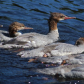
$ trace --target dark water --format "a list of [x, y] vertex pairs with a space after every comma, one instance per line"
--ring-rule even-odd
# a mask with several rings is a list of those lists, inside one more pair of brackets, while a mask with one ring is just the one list
[[[64, 13], [65, 15], [77, 17], [76, 19], [62, 21], [58, 23], [58, 27], [60, 35], [60, 39], [66, 41], [64, 42], [74, 44], [76, 40], [80, 37], [84, 37], [84, 0], [0, 0], [0, 25], [1, 23], [4, 27], [0, 29], [7, 30], [8, 30], [8, 27], [12, 22], [17, 21], [23, 23], [27, 26], [33, 27], [35, 29], [31, 30], [24, 30], [21, 32], [25, 33], [30, 32], [36, 32], [40, 33], [47, 34], [49, 30], [48, 29], [48, 22], [47, 22], [50, 15], [50, 12], [57, 12]], [[0, 84], [84, 84], [84, 82], [82, 79], [81, 81], [77, 80], [66, 81], [64, 82], [59, 81], [51, 76], [47, 76], [42, 74], [38, 74], [30, 70], [31, 68], [35, 68], [41, 65], [36, 65], [32, 63], [27, 63], [28, 59], [23, 59], [19, 57], [17, 57], [15, 53], [12, 53], [8, 51], [0, 49]], [[49, 79], [47, 80], [45, 80], [45, 77]]]

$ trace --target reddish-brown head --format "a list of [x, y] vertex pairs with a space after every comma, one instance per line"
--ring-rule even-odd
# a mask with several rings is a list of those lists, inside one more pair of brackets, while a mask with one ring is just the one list
[[74, 44], [78, 46], [84, 44], [84, 37], [80, 37], [76, 42], [76, 43]]
[[15, 37], [15, 33], [17, 33], [17, 31], [25, 29], [32, 29], [34, 28], [27, 27], [23, 24], [18, 22], [13, 22], [13, 23], [9, 25], [9, 34], [11, 37]]
[[69, 17], [61, 13], [53, 12], [55, 13], [51, 13], [51, 17], [49, 17], [57, 21], [69, 19], [75, 19], [77, 17]]

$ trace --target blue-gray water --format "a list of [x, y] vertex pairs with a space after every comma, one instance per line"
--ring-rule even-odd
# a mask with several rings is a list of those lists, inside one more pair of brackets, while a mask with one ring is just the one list
[[[58, 23], [58, 27], [61, 41], [62, 40], [64, 40], [64, 42], [74, 44], [76, 40], [80, 37], [84, 37], [84, 0], [0, 0], [0, 25], [1, 23], [4, 27], [0, 29], [7, 30], [8, 30], [8, 27], [12, 22], [17, 21], [23, 23], [27, 26], [35, 28], [32, 30], [25, 30], [21, 31], [24, 33], [31, 32], [36, 32], [44, 34], [46, 34], [49, 32], [48, 27], [48, 19], [50, 15], [51, 12], [58, 12], [63, 13], [68, 16], [76, 17], [76, 19], [62, 21]], [[35, 65], [27, 62], [27, 59], [23, 59], [19, 57], [17, 57], [15, 53], [11, 53], [10, 51], [2, 50], [1, 48], [0, 53], [0, 84], [35, 84], [84, 84], [84, 82], [83, 80], [79, 81], [79, 80], [74, 81], [74, 80], [58, 83], [57, 79], [53, 78], [53, 77], [40, 74], [35, 73], [29, 70], [33, 67], [33, 69]], [[44, 80], [43, 77], [47, 77], [48, 79], [49, 80]]]

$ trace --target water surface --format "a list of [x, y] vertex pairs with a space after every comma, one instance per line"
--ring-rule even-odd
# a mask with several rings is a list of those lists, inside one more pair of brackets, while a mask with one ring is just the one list
[[[49, 0], [22, 0], [24, 1], [18, 0], [0, 0], [0, 25], [1, 23], [4, 27], [0, 29], [8, 31], [8, 27], [12, 22], [17, 21], [23, 23], [27, 26], [35, 28], [32, 30], [25, 30], [21, 31], [24, 33], [31, 32], [36, 32], [44, 34], [46, 34], [49, 32], [48, 25], [48, 20], [51, 12], [58, 12], [63, 13], [68, 16], [76, 17], [76, 19], [62, 21], [58, 23], [58, 28], [61, 40], [64, 40], [64, 42], [74, 44], [76, 40], [80, 37], [84, 37], [84, 0]], [[41, 65], [37, 65], [34, 67], [35, 64], [26, 62], [28, 61], [27, 59], [23, 59], [19, 57], [16, 56], [16, 54], [5, 50], [2, 50], [1, 48], [0, 53], [0, 84], [20, 84], [30, 83], [31, 84], [41, 84], [39, 83], [46, 84], [58, 84], [59, 81], [51, 76], [48, 76], [40, 74], [38, 75], [37, 73], [33, 72], [32, 72], [29, 70], [33, 67], [34, 69], [36, 66], [40, 66]], [[79, 81], [80, 80], [73, 81], [75, 80], [68, 81], [68, 82], [64, 80], [65, 82], [62, 81], [60, 84], [82, 84], [84, 83], [83, 80]], [[47, 77], [48, 79], [47, 81], [43, 79], [43, 77]]]

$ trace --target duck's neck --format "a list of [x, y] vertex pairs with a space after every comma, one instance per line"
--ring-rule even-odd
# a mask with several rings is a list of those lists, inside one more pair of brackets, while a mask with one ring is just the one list
[[10, 37], [15, 37], [21, 35], [23, 34], [20, 32], [15, 31], [11, 31], [10, 33]]
[[49, 19], [49, 32], [48, 36], [53, 39], [56, 40], [59, 36], [57, 25], [57, 23], [58, 21], [51, 19]]
[[57, 30], [57, 22], [59, 22], [53, 19], [49, 19], [49, 32], [56, 30]]
[[14, 31], [10, 31], [9, 33], [10, 37], [15, 37], [15, 33], [17, 32]]

